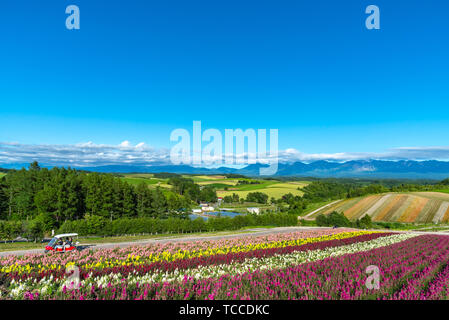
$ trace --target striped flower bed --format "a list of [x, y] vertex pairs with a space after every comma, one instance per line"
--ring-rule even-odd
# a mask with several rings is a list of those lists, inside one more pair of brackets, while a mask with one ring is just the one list
[[[88, 251], [67, 255], [32, 255], [13, 259], [9, 257], [0, 260], [1, 271], [0, 286], [1, 298], [6, 299], [320, 299], [443, 299], [448, 297], [449, 289], [449, 237], [407, 233], [399, 234], [379, 232], [328, 229], [330, 230], [275, 235], [268, 237], [252, 237], [215, 241], [206, 241], [133, 247], [124, 249]], [[380, 289], [370, 289], [364, 284], [367, 278], [366, 267], [371, 265], [377, 266], [380, 271]], [[65, 276], [65, 267], [73, 265], [79, 266], [80, 282], [73, 282]]]

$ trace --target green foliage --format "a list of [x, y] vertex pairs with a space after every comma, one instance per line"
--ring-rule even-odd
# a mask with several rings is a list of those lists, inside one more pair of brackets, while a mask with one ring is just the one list
[[[56, 229], [66, 220], [72, 220], [83, 219], [86, 214], [110, 219], [142, 217], [168, 217], [174, 215], [190, 206], [190, 198], [168, 192], [166, 196], [160, 188], [150, 190], [143, 182], [135, 187], [122, 179], [110, 174], [88, 173], [79, 171], [69, 168], [53, 168], [49, 170], [41, 167], [35, 162], [30, 165], [28, 169], [12, 170], [4, 177], [0, 179], [0, 219], [11, 220], [27, 220], [38, 219], [42, 224], [45, 231]], [[213, 198], [209, 189], [204, 192], [204, 197]], [[200, 196], [199, 186], [197, 192]]]
[[327, 226], [332, 227], [330, 226], [341, 227], [352, 227], [364, 229], [369, 229], [373, 227], [373, 224], [370, 216], [366, 215], [359, 220], [352, 222], [342, 213], [334, 211], [327, 215], [321, 214], [316, 217], [315, 221], [316, 225], [321, 226]]
[[24, 226], [24, 222], [20, 221], [0, 221], [0, 238], [4, 240], [11, 240], [16, 238], [22, 235], [23, 234]]
[[281, 204], [284, 203], [288, 204], [288, 208], [282, 206], [279, 208], [283, 211], [288, 211], [289, 213], [299, 215], [306, 209], [309, 202], [308, 200], [303, 198], [303, 197], [293, 195], [292, 193], [290, 193], [283, 195], [282, 198], [277, 201], [276, 199], [272, 198], [270, 202], [274, 204], [277, 203]]
[[41, 225], [42, 223], [42, 228], [44, 232], [48, 232], [52, 230], [56, 230], [57, 229], [56, 222], [52, 214], [51, 214], [47, 212], [41, 212], [36, 218], [37, 221], [40, 221]]
[[328, 220], [326, 215], [322, 214], [321, 214], [319, 215], [315, 218], [316, 225], [317, 224], [319, 226], [328, 226]]
[[180, 177], [180, 175], [175, 173], [159, 172], [161, 173], [154, 173], [153, 176], [154, 178], [163, 179], [168, 179], [176, 177]]
[[93, 215], [88, 215], [85, 217], [87, 232], [90, 234], [98, 234], [102, 233], [108, 221], [108, 220], [101, 216]]
[[408, 224], [405, 224], [397, 222], [375, 222], [374, 225], [379, 228], [390, 229], [404, 229], [404, 227]]
[[231, 195], [233, 196], [229, 195], [224, 197], [223, 200], [226, 203], [238, 203], [240, 200], [240, 198], [238, 194], [234, 193]]
[[257, 180], [238, 180], [238, 184], [236, 185], [246, 185], [250, 184], [252, 185], [257, 184], [261, 184], [261, 182]]
[[317, 222], [314, 220], [309, 220], [301, 219], [300, 221], [300, 225], [303, 226], [317, 226]]
[[201, 217], [194, 220], [171, 217], [167, 219], [143, 218], [122, 218], [111, 221], [100, 217], [91, 216], [85, 219], [72, 221], [65, 221], [57, 233], [70, 233], [74, 232], [80, 235], [92, 235], [113, 236], [135, 234], [187, 233], [211, 231], [237, 230], [247, 226], [292, 226], [297, 225], [297, 217], [288, 214], [282, 213], [279, 214], [245, 215], [237, 216], [233, 218], [228, 217], [216, 218], [211, 218], [205, 221]]
[[260, 192], [250, 192], [246, 197], [246, 201], [249, 202], [254, 202], [262, 204], [266, 204], [269, 198], [267, 194]]
[[216, 192], [214, 188], [210, 186], [205, 186], [201, 189], [200, 193], [199, 200], [203, 202], [216, 202], [217, 200], [217, 196]]
[[42, 239], [44, 235], [43, 224], [41, 221], [36, 219], [37, 220], [26, 221], [23, 227], [23, 231], [22, 234], [25, 238], [30, 239], [36, 241]]
[[203, 186], [202, 188], [197, 184], [195, 184], [193, 180], [188, 178], [178, 177], [174, 177], [169, 179], [168, 184], [172, 185], [174, 191], [180, 195], [184, 195], [189, 199], [198, 203], [201, 202], [217, 202], [217, 195], [214, 186]]
[[330, 200], [335, 199], [340, 199], [346, 197], [348, 191], [348, 187], [343, 184], [333, 182], [315, 181], [301, 189], [304, 193], [303, 198], [313, 202], [317, 202]]
[[369, 215], [365, 215], [359, 220], [358, 218], [355, 223], [358, 228], [367, 229], [369, 229], [373, 227], [372, 220], [370, 216]]
[[349, 227], [352, 225], [351, 222], [344, 214], [334, 211], [327, 215], [320, 214], [316, 219], [316, 224], [319, 226], [326, 226], [345, 227]]
[[304, 192], [303, 199], [308, 200], [311, 202], [321, 202], [339, 199], [357, 197], [372, 194], [376, 194], [388, 192], [428, 191], [437, 190], [442, 184], [430, 185], [425, 183], [421, 184], [406, 184], [402, 182], [388, 180], [377, 183], [344, 179], [338, 180], [330, 179], [326, 180], [315, 181], [301, 189]]

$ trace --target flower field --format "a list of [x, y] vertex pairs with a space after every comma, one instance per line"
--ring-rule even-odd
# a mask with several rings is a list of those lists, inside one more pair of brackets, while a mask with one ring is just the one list
[[[101, 299], [113, 300], [146, 299], [195, 299], [200, 300], [223, 299], [446, 299], [449, 294], [449, 237], [441, 235], [419, 235], [411, 233], [394, 233], [340, 229], [323, 229], [313, 231], [235, 238], [223, 240], [186, 242], [177, 242], [92, 251], [86, 250], [61, 254], [55, 253], [5, 257], [0, 259], [0, 299], [66, 299], [70, 300]], [[366, 284], [368, 266], [376, 266], [379, 270], [379, 287], [370, 289]], [[76, 277], [65, 272], [74, 268]]]
[[373, 221], [402, 222], [410, 223], [414, 222], [419, 223], [445, 223], [449, 221], [449, 195], [444, 193], [436, 192], [416, 192], [412, 193], [392, 193], [371, 195], [343, 200], [322, 209], [311, 216], [315, 217], [321, 214], [328, 214], [333, 211], [344, 213], [348, 218], [353, 220], [361, 218], [365, 214], [369, 215]]

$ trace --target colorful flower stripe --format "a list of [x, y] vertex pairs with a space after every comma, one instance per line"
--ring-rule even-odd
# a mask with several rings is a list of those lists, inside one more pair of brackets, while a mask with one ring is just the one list
[[77, 264], [89, 264], [97, 261], [101, 258], [107, 257], [111, 259], [123, 260], [130, 256], [136, 256], [145, 257], [152, 254], [156, 255], [163, 252], [176, 253], [180, 251], [192, 251], [203, 250], [226, 247], [237, 247], [252, 244], [279, 242], [297, 239], [313, 238], [323, 236], [355, 231], [354, 229], [342, 228], [337, 229], [321, 229], [287, 233], [282, 233], [259, 236], [246, 236], [234, 238], [215, 240], [181, 241], [131, 246], [123, 248], [104, 249], [93, 251], [87, 250], [72, 252], [69, 254], [50, 254], [46, 255], [40, 254], [29, 254], [19, 257], [12, 255], [6, 257], [0, 258], [0, 267], [8, 266], [13, 264], [22, 265], [65, 265], [70, 262], [77, 262]]
[[282, 233], [259, 236], [248, 236], [216, 240], [182, 241], [130, 246], [123, 248], [104, 249], [93, 251], [87, 250], [72, 252], [63, 255], [59, 254], [51, 254], [47, 255], [39, 254], [29, 254], [19, 257], [12, 255], [6, 257], [0, 258], [0, 267], [8, 266], [13, 264], [22, 265], [30, 264], [53, 265], [65, 265], [70, 262], [76, 262], [79, 264], [87, 264], [97, 261], [102, 257], [106, 256], [112, 259], [125, 259], [130, 255], [145, 257], [154, 254], [165, 252], [175, 253], [180, 250], [191, 251], [213, 248], [230, 247], [236, 247], [249, 244], [265, 243], [295, 239], [310, 238], [341, 233], [354, 231], [354, 229], [340, 228], [342, 229], [323, 229], [286, 233]]
[[[124, 265], [116, 266], [112, 268], [80, 269], [80, 274], [82, 279], [90, 277], [99, 277], [106, 273], [120, 273], [124, 278], [131, 274], [138, 274], [142, 275], [155, 272], [162, 273], [173, 272], [177, 270], [181, 270], [195, 268], [199, 266], [203, 266], [225, 264], [241, 262], [251, 258], [261, 258], [292, 253], [296, 251], [301, 251], [316, 250], [372, 240], [382, 237], [393, 235], [393, 233], [371, 233], [353, 237], [319, 242], [315, 242], [303, 245], [254, 250], [245, 252], [222, 254], [205, 257], [177, 260], [169, 262], [158, 262], [136, 265]], [[39, 280], [45, 277], [47, 278], [51, 276], [55, 279], [65, 278], [65, 270], [54, 270], [50, 269], [42, 272], [36, 272], [32, 271], [27, 273], [9, 272], [9, 278], [16, 280], [24, 280], [30, 278]]]
[[[297, 246], [312, 243], [337, 239], [343, 239], [376, 232], [370, 231], [353, 231], [351, 232], [343, 232], [335, 234], [318, 236], [319, 237], [297, 238], [290, 240], [279, 240], [266, 243], [260, 242], [254, 244], [250, 243], [237, 246], [231, 246], [208, 248], [203, 248], [191, 251], [189, 250], [178, 250], [178, 252], [173, 252], [165, 251], [161, 253], [149, 252], [148, 256], [144, 256], [129, 254], [125, 257], [121, 257], [107, 258], [103, 255], [97, 260], [90, 263], [83, 263], [83, 259], [77, 259], [74, 261], [68, 261], [64, 264], [53, 262], [50, 264], [22, 264], [16, 263], [9, 265], [4, 265], [0, 270], [1, 273], [12, 273], [16, 274], [29, 273], [35, 271], [41, 273], [47, 270], [64, 270], [71, 265], [76, 264], [84, 269], [112, 268], [118, 266], [133, 266], [142, 265], [154, 262], [165, 261], [169, 262], [184, 259], [188, 259], [200, 257], [205, 257], [222, 254], [248, 252], [254, 250], [277, 248], [292, 246]], [[61, 256], [57, 252], [51, 256]]]
[[425, 300], [432, 300], [449, 299], [449, 265], [447, 264], [441, 272], [437, 274], [433, 281], [429, 283], [428, 288], [426, 292], [421, 294], [420, 299]]
[[[100, 287], [93, 285], [88, 285], [79, 289], [65, 289], [49, 297], [37, 292], [26, 292], [22, 297], [32, 299], [40, 298], [79, 299], [344, 299], [393, 298], [395, 294], [407, 286], [407, 280], [432, 264], [431, 260], [439, 256], [441, 264], [446, 264], [449, 253], [449, 237], [443, 236], [424, 235], [410, 238], [404, 241], [370, 250], [335, 257], [331, 257], [293, 267], [278, 269], [259, 270], [252, 272], [248, 272], [234, 276], [228, 274], [219, 278], [195, 279], [191, 277], [185, 277], [182, 282], [168, 283], [154, 283], [146, 284], [121, 281], [115, 285], [109, 284], [105, 287]], [[366, 276], [365, 269], [371, 265], [378, 265], [381, 271], [380, 290], [368, 289], [365, 285]]]
[[[234, 263], [208, 266], [200, 266], [196, 268], [182, 271], [176, 270], [172, 272], [147, 273], [143, 275], [139, 275], [136, 273], [129, 273], [126, 279], [123, 274], [111, 273], [107, 273], [102, 276], [92, 276], [82, 281], [81, 286], [81, 290], [88, 288], [113, 288], [123, 285], [125, 282], [127, 286], [138, 286], [144, 284], [159, 282], [180, 282], [186, 278], [196, 279], [213, 278], [218, 279], [225, 276], [244, 274], [251, 270], [261, 269], [269, 269], [286, 268], [306, 262], [325, 258], [331, 256], [335, 256], [392, 244], [409, 238], [415, 236], [411, 234], [401, 234], [377, 238], [371, 241], [359, 242], [341, 247], [319, 248], [316, 250], [310, 250], [258, 259], [257, 258], [247, 259], [240, 263]], [[14, 296], [20, 296], [22, 292], [37, 290], [42, 296], [47, 294], [54, 295], [63, 285], [63, 280], [54, 279], [51, 275], [50, 279], [45, 278], [37, 283], [31, 280], [11, 283], [11, 294]]]

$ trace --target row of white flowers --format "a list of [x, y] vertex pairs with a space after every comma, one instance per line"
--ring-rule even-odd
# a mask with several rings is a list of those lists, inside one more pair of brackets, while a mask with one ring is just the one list
[[[378, 238], [373, 240], [342, 246], [323, 249], [297, 252], [283, 255], [278, 255], [262, 258], [251, 258], [241, 262], [235, 262], [227, 264], [199, 266], [195, 268], [189, 269], [175, 270], [171, 272], [156, 272], [143, 275], [133, 274], [129, 274], [125, 281], [129, 284], [160, 283], [167, 282], [182, 281], [186, 276], [198, 279], [211, 278], [218, 278], [224, 275], [238, 275], [249, 271], [286, 268], [309, 262], [320, 260], [330, 257], [333, 257], [370, 250], [394, 244], [411, 238], [417, 236], [417, 234], [407, 233]], [[74, 285], [67, 280], [63, 279], [55, 280], [52, 276], [49, 278], [44, 278], [39, 281], [30, 279], [18, 282], [11, 282], [10, 287], [10, 296], [13, 298], [21, 298], [26, 291], [38, 290], [41, 295], [49, 295], [57, 291], [61, 291], [64, 286], [70, 288]], [[106, 287], [109, 283], [113, 286], [118, 284], [125, 279], [119, 272], [112, 274], [108, 274], [98, 277], [90, 277], [80, 282], [78, 286], [89, 288], [93, 285], [97, 287]]]

